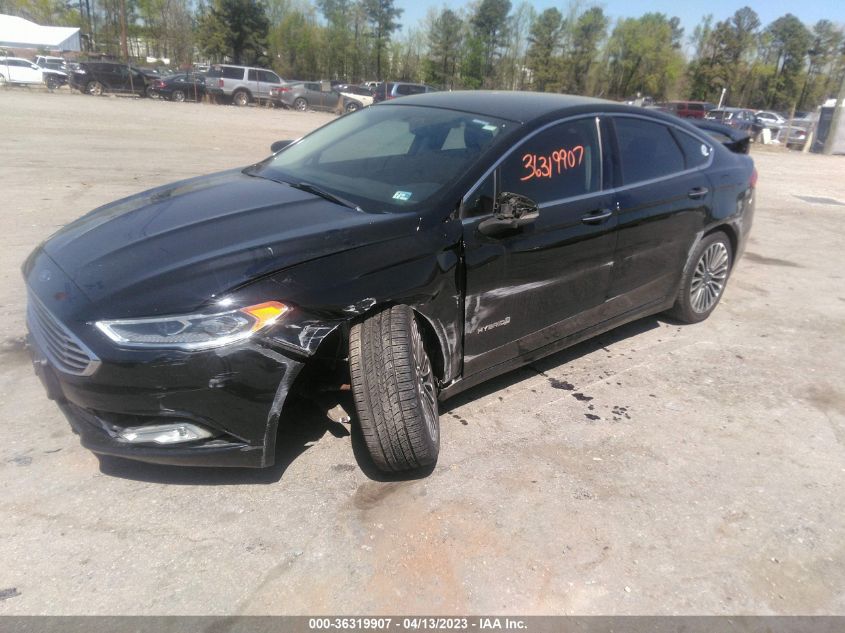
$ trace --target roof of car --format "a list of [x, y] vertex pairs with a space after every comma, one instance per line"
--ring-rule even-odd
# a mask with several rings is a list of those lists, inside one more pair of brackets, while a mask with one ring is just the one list
[[581, 106], [596, 106], [612, 110], [635, 111], [642, 112], [642, 108], [635, 108], [604, 100], [579, 96], [544, 93], [509, 91], [442, 91], [406, 96], [399, 99], [382, 102], [378, 106], [399, 105], [413, 105], [448, 108], [514, 121], [527, 122], [560, 111]]

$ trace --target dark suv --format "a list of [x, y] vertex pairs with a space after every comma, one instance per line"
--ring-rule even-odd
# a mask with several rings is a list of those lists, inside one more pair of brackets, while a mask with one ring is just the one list
[[405, 96], [413, 95], [436, 91], [436, 89], [426, 84], [422, 84], [399, 82], [383, 82], [376, 87], [373, 93], [374, 102], [379, 102]]
[[153, 90], [153, 83], [151, 78], [141, 70], [130, 65], [114, 62], [99, 61], [97, 62], [80, 62], [74, 65], [69, 74], [68, 82], [70, 87], [91, 95], [101, 95], [107, 92], [126, 94], [136, 94], [140, 96], [152, 96]]
[[708, 112], [716, 107], [714, 103], [695, 101], [670, 101], [660, 105], [663, 109], [676, 115], [682, 118], [686, 118], [703, 119]]

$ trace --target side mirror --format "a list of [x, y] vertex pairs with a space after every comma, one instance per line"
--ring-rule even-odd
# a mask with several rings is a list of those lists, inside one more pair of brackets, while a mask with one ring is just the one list
[[277, 152], [283, 149], [293, 143], [293, 140], [280, 140], [271, 144], [271, 152], [275, 154]]
[[498, 197], [494, 209], [494, 216], [482, 221], [478, 226], [478, 231], [487, 236], [495, 237], [515, 232], [532, 223], [539, 217], [539, 207], [533, 200], [519, 194], [508, 192], [501, 192]]

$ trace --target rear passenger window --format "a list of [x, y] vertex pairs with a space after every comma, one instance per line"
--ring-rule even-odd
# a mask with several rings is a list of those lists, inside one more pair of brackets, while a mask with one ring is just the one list
[[232, 67], [222, 67], [222, 77], [229, 79], [243, 79], [244, 73], [244, 69], [240, 68]]
[[686, 169], [684, 155], [667, 127], [661, 124], [635, 118], [617, 117], [615, 123], [623, 178], [625, 185], [663, 177]]
[[250, 81], [257, 81], [259, 80], [258, 73], [259, 72], [254, 69], [250, 69], [249, 71], [248, 69], [248, 75], [247, 80]]
[[702, 166], [707, 163], [712, 149], [707, 143], [691, 135], [673, 128], [672, 132], [682, 149], [685, 157], [686, 168], [690, 169]]
[[586, 194], [598, 191], [601, 186], [600, 152], [595, 120], [591, 118], [562, 123], [536, 135], [520, 146], [501, 166], [501, 191], [516, 193], [526, 196], [539, 204]]

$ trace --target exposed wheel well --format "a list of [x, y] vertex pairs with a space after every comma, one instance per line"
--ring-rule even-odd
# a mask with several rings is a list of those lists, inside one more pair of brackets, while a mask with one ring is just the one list
[[[347, 357], [349, 344], [349, 332], [353, 323], [364, 320], [373, 314], [394, 305], [387, 303], [374, 306], [354, 319], [344, 323], [337, 328], [322, 341], [305, 366], [316, 365], [324, 367], [345, 363]], [[426, 317], [412, 307], [412, 311], [416, 320], [437, 381], [443, 382], [445, 375], [445, 355], [433, 325]]]

